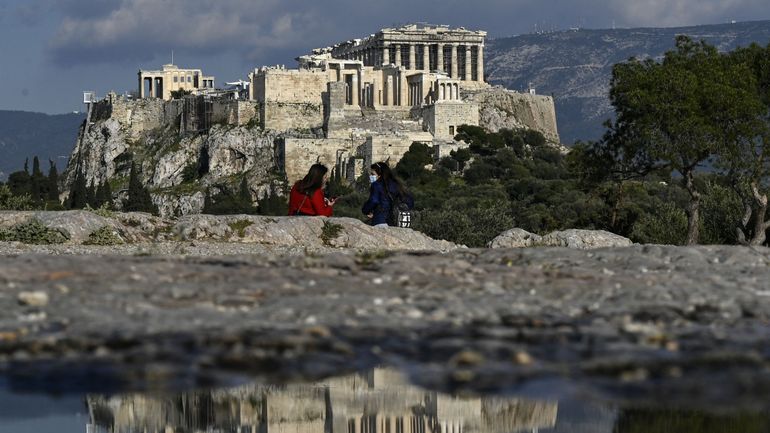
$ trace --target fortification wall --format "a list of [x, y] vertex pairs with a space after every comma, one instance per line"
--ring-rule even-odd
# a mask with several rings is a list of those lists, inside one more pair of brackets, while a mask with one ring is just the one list
[[423, 119], [424, 129], [433, 134], [434, 137], [439, 140], [452, 140], [457, 132], [457, 128], [461, 125], [479, 125], [479, 109], [477, 105], [473, 104], [454, 102], [439, 102], [429, 106], [423, 110]]
[[357, 153], [358, 148], [362, 143], [358, 141], [351, 141], [351, 139], [336, 139], [328, 138], [320, 139], [298, 138], [285, 138], [279, 149], [279, 164], [283, 164], [284, 170], [290, 185], [304, 177], [312, 164], [321, 163], [332, 169], [340, 170], [338, 172], [345, 174], [344, 162]]
[[463, 92], [463, 98], [468, 101], [476, 103], [479, 107], [479, 125], [492, 132], [496, 132], [504, 128], [514, 129], [526, 127], [541, 132], [547, 140], [553, 143], [561, 143], [558, 133], [555, 108], [553, 98], [549, 96], [521, 93], [500, 88], [491, 88], [486, 90], [470, 92]]
[[241, 126], [245, 125], [252, 121], [259, 121], [259, 105], [253, 101], [235, 100], [216, 100], [213, 102], [212, 117], [212, 123], [224, 123], [224, 124]]
[[267, 69], [258, 73], [254, 78], [254, 98], [259, 102], [275, 102], [315, 104], [320, 103], [322, 94], [327, 88], [327, 83], [330, 79], [327, 72], [319, 69], [303, 70]]
[[153, 98], [143, 99], [130, 99], [110, 93], [106, 98], [94, 104], [91, 119], [92, 123], [113, 119], [119, 123], [121, 129], [131, 141], [136, 141], [147, 131], [161, 127], [172, 119], [178, 114], [173, 107], [168, 107], [163, 100]]
[[324, 123], [323, 106], [319, 100], [317, 103], [302, 103], [268, 102], [259, 105], [260, 124], [266, 129], [276, 131], [302, 130], [318, 128], [322, 128]]
[[367, 137], [363, 150], [364, 166], [368, 168], [373, 162], [387, 161], [392, 168], [396, 165], [407, 151], [413, 142], [423, 142], [428, 144], [432, 143], [433, 138], [428, 132], [418, 133], [391, 135], [375, 135]]

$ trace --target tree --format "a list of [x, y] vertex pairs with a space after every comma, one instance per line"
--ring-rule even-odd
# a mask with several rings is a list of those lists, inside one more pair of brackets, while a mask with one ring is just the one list
[[88, 194], [85, 176], [82, 171], [78, 171], [74, 182], [70, 190], [70, 194], [67, 201], [67, 207], [70, 209], [82, 209], [86, 207]]
[[770, 60], [770, 43], [765, 49], [755, 44], [746, 48], [738, 49], [731, 53], [728, 59], [743, 69], [743, 76], [732, 78], [747, 81], [752, 77], [754, 87], [744, 94], [745, 117], [732, 128], [734, 145], [725, 147], [718, 162], [730, 179], [733, 190], [739, 195], [743, 206], [743, 214], [736, 227], [737, 238], [740, 243], [752, 245], [762, 245], [766, 239], [766, 232], [770, 227], [770, 221], [766, 221], [768, 204], [768, 197], [765, 185], [770, 175]]
[[731, 144], [737, 133], [736, 123], [747, 117], [755, 107], [744, 103], [752, 85], [751, 76], [740, 76], [746, 70], [730, 62], [713, 47], [703, 42], [695, 42], [685, 36], [677, 36], [675, 50], [667, 52], [661, 63], [650, 59], [643, 61], [632, 59], [627, 62], [615, 65], [611, 82], [610, 98], [617, 116], [613, 129], [621, 146], [631, 143], [628, 150], [632, 160], [634, 151], [643, 148], [652, 160], [660, 162], [679, 172], [690, 199], [686, 212], [688, 217], [687, 244], [697, 243], [699, 236], [701, 194], [695, 183], [696, 169]]
[[47, 181], [47, 200], [59, 202], [58, 174], [57, 168], [54, 162], [49, 160], [50, 166]]
[[413, 142], [410, 146], [409, 150], [404, 154], [398, 163], [395, 168], [396, 174], [406, 180], [417, 180], [426, 174], [425, 166], [433, 163], [433, 156], [430, 148], [427, 144], [418, 142]]
[[148, 189], [142, 185], [141, 181], [134, 162], [132, 162], [129, 176], [128, 197], [123, 203], [123, 210], [129, 212], [147, 212], [155, 214], [158, 214], [158, 210], [152, 201], [151, 196]]

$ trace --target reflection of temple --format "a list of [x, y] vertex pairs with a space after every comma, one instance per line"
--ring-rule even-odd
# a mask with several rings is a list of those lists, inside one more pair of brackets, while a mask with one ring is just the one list
[[228, 390], [188, 393], [171, 397], [125, 396], [106, 398], [92, 395], [87, 399], [91, 420], [87, 432], [132, 433], [220, 432], [245, 433], [460, 433], [485, 432], [498, 433], [535, 430], [555, 426], [557, 403], [497, 398], [457, 398], [408, 385], [397, 372], [387, 369], [376, 369], [365, 374], [331, 379], [315, 385], [293, 385], [277, 387], [255, 385]]

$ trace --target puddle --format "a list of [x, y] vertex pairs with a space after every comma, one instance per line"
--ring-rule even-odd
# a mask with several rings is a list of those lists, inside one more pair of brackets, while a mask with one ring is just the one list
[[543, 383], [518, 395], [453, 395], [424, 389], [413, 385], [398, 371], [390, 368], [376, 368], [365, 372], [337, 377], [313, 383], [276, 385], [250, 384], [237, 387], [176, 393], [93, 394], [57, 396], [33, 394], [17, 394], [7, 390], [0, 391], [0, 432], [17, 433], [83, 433], [272, 433], [474, 433], [538, 432], [579, 433], [694, 432], [749, 433], [770, 431], [770, 416], [763, 413], [742, 412], [708, 413], [702, 411], [665, 408], [628, 407], [588, 396], [568, 387], [553, 389], [558, 383]]

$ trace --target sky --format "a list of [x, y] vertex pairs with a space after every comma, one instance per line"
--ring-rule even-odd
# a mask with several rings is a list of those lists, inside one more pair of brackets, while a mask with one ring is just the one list
[[0, 110], [36, 111], [52, 114], [83, 110], [82, 91], [91, 90], [101, 97], [111, 90], [121, 93], [136, 90], [138, 69], [158, 69], [174, 57], [174, 63], [183, 68], [201, 68], [206, 75], [215, 75], [217, 84], [247, 78], [248, 72], [259, 66], [282, 64], [294, 68], [294, 58], [312, 49], [371, 34], [382, 28], [415, 22], [426, 22], [487, 31], [490, 37], [504, 37], [545, 29], [633, 27], [668, 27], [770, 19], [770, 4], [765, 0], [377, 0], [0, 0], [0, 104]]

